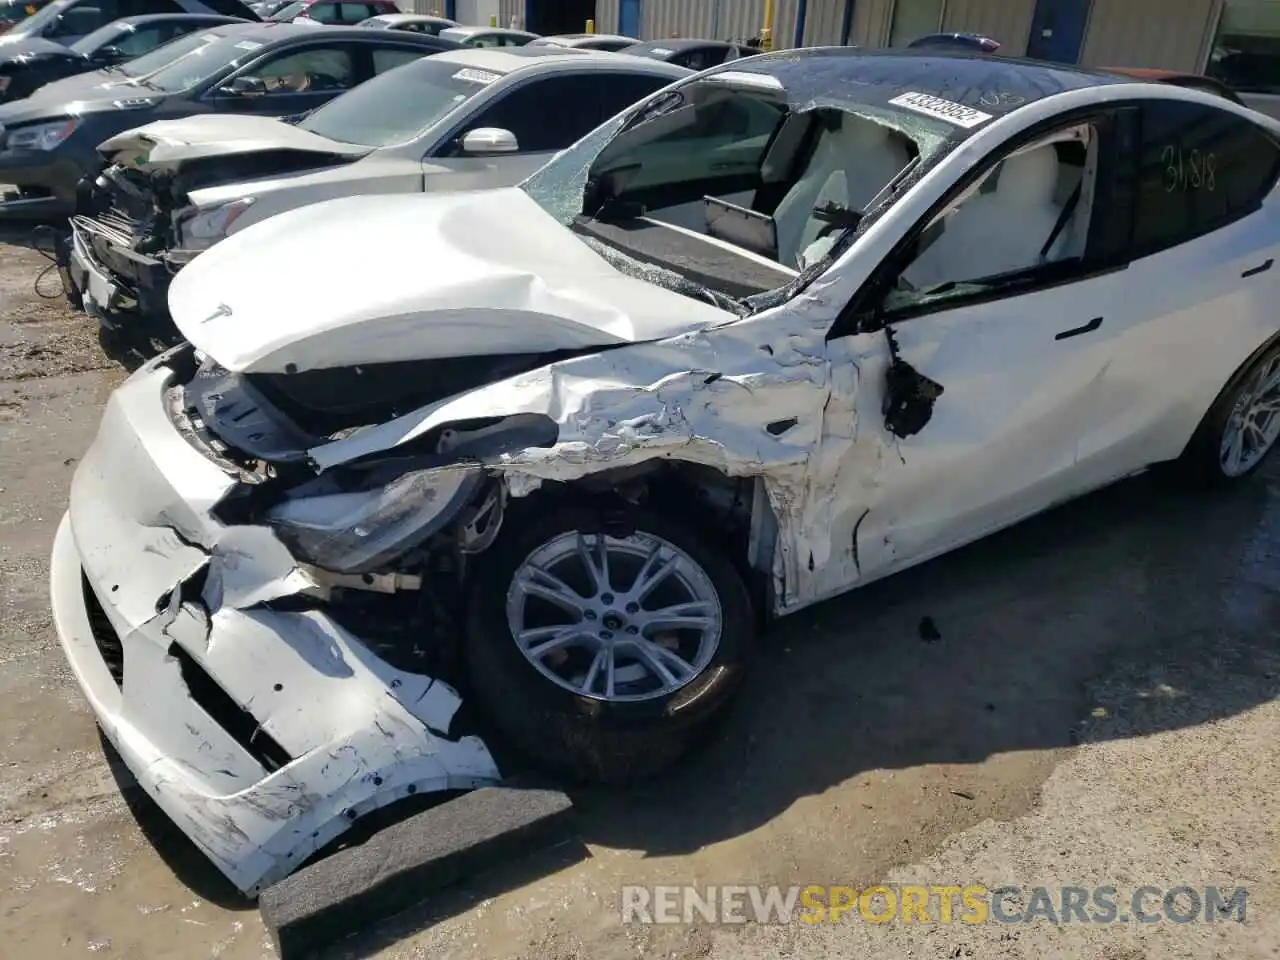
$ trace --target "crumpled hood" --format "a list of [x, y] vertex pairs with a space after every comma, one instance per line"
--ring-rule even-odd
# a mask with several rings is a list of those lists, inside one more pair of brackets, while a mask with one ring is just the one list
[[413, 196], [350, 197], [307, 206], [266, 219], [213, 246], [178, 274], [169, 291], [170, 312], [183, 336], [226, 369], [247, 372], [287, 372], [406, 360], [554, 351], [660, 339], [700, 327], [736, 319], [734, 314], [643, 281], [622, 275], [516, 187], [496, 190]]
[[334, 141], [274, 118], [225, 114], [205, 114], [179, 119], [158, 121], [128, 130], [105, 141], [98, 148], [105, 155], [116, 153], [126, 155], [130, 165], [154, 168], [177, 168], [185, 161], [207, 158], [280, 150], [305, 152], [328, 156], [358, 157], [370, 153], [371, 147]]

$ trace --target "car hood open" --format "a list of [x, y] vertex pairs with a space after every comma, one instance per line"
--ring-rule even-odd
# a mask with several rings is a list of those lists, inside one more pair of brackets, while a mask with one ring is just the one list
[[732, 313], [620, 273], [518, 188], [434, 195], [350, 197], [307, 206], [266, 219], [213, 246], [178, 274], [169, 291], [170, 312], [184, 337], [226, 369], [239, 372], [291, 372], [408, 360], [573, 350], [660, 339], [736, 318]]
[[101, 143], [98, 150], [114, 162], [150, 169], [176, 169], [187, 161], [263, 152], [313, 153], [325, 157], [358, 157], [369, 154], [371, 147], [334, 141], [271, 117], [207, 114], [178, 119], [159, 121], [125, 131]]

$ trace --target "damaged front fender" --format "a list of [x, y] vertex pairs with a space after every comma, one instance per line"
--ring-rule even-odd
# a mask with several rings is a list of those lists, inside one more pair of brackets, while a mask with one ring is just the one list
[[[445, 430], [465, 438], [467, 424], [484, 423], [495, 439], [494, 448], [475, 460], [503, 481], [510, 496], [527, 496], [545, 482], [573, 482], [601, 472], [664, 460], [697, 464], [734, 478], [758, 478], [763, 484], [779, 535], [775, 554], [761, 559], [762, 568], [773, 573], [780, 602], [800, 578], [796, 563], [813, 552], [811, 531], [823, 529], [821, 513], [833, 499], [812, 487], [825, 475], [810, 468], [831, 436], [852, 437], [852, 413], [842, 407], [843, 423], [829, 419], [828, 403], [834, 384], [849, 398], [856, 392], [857, 370], [850, 364], [833, 372], [818, 326], [808, 335], [781, 335], [764, 314], [736, 324], [563, 360], [437, 402], [345, 438], [311, 447], [307, 455], [322, 471], [435, 444]], [[535, 444], [498, 443], [501, 434], [533, 419], [553, 424], [556, 431]]]

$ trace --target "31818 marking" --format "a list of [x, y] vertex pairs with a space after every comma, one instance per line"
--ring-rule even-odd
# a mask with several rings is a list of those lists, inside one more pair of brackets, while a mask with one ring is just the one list
[[1170, 144], [1163, 147], [1161, 155], [1161, 162], [1163, 166], [1163, 184], [1166, 193], [1204, 190], [1211, 192], [1216, 189], [1216, 153], [1194, 149], [1185, 152], [1181, 147]]

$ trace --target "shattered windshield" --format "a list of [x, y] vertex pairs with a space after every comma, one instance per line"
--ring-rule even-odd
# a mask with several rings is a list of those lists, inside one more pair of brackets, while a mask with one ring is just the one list
[[[648, 280], [660, 269], [711, 292], [741, 300], [783, 286], [830, 255], [844, 237], [855, 233], [864, 215], [890, 198], [905, 169], [917, 169], [938, 155], [953, 130], [944, 122], [893, 105], [860, 103], [831, 93], [792, 104], [783, 85], [768, 74], [747, 73], [736, 63], [733, 68], [702, 76], [663, 91], [601, 127], [551, 161], [521, 186], [537, 203], [596, 249], [603, 244], [639, 264]], [[736, 261], [724, 251], [741, 251]]]
[[297, 125], [301, 128], [336, 141], [379, 147], [407, 141], [451, 114], [488, 85], [501, 79], [503, 75], [426, 58], [376, 77], [321, 107]]

